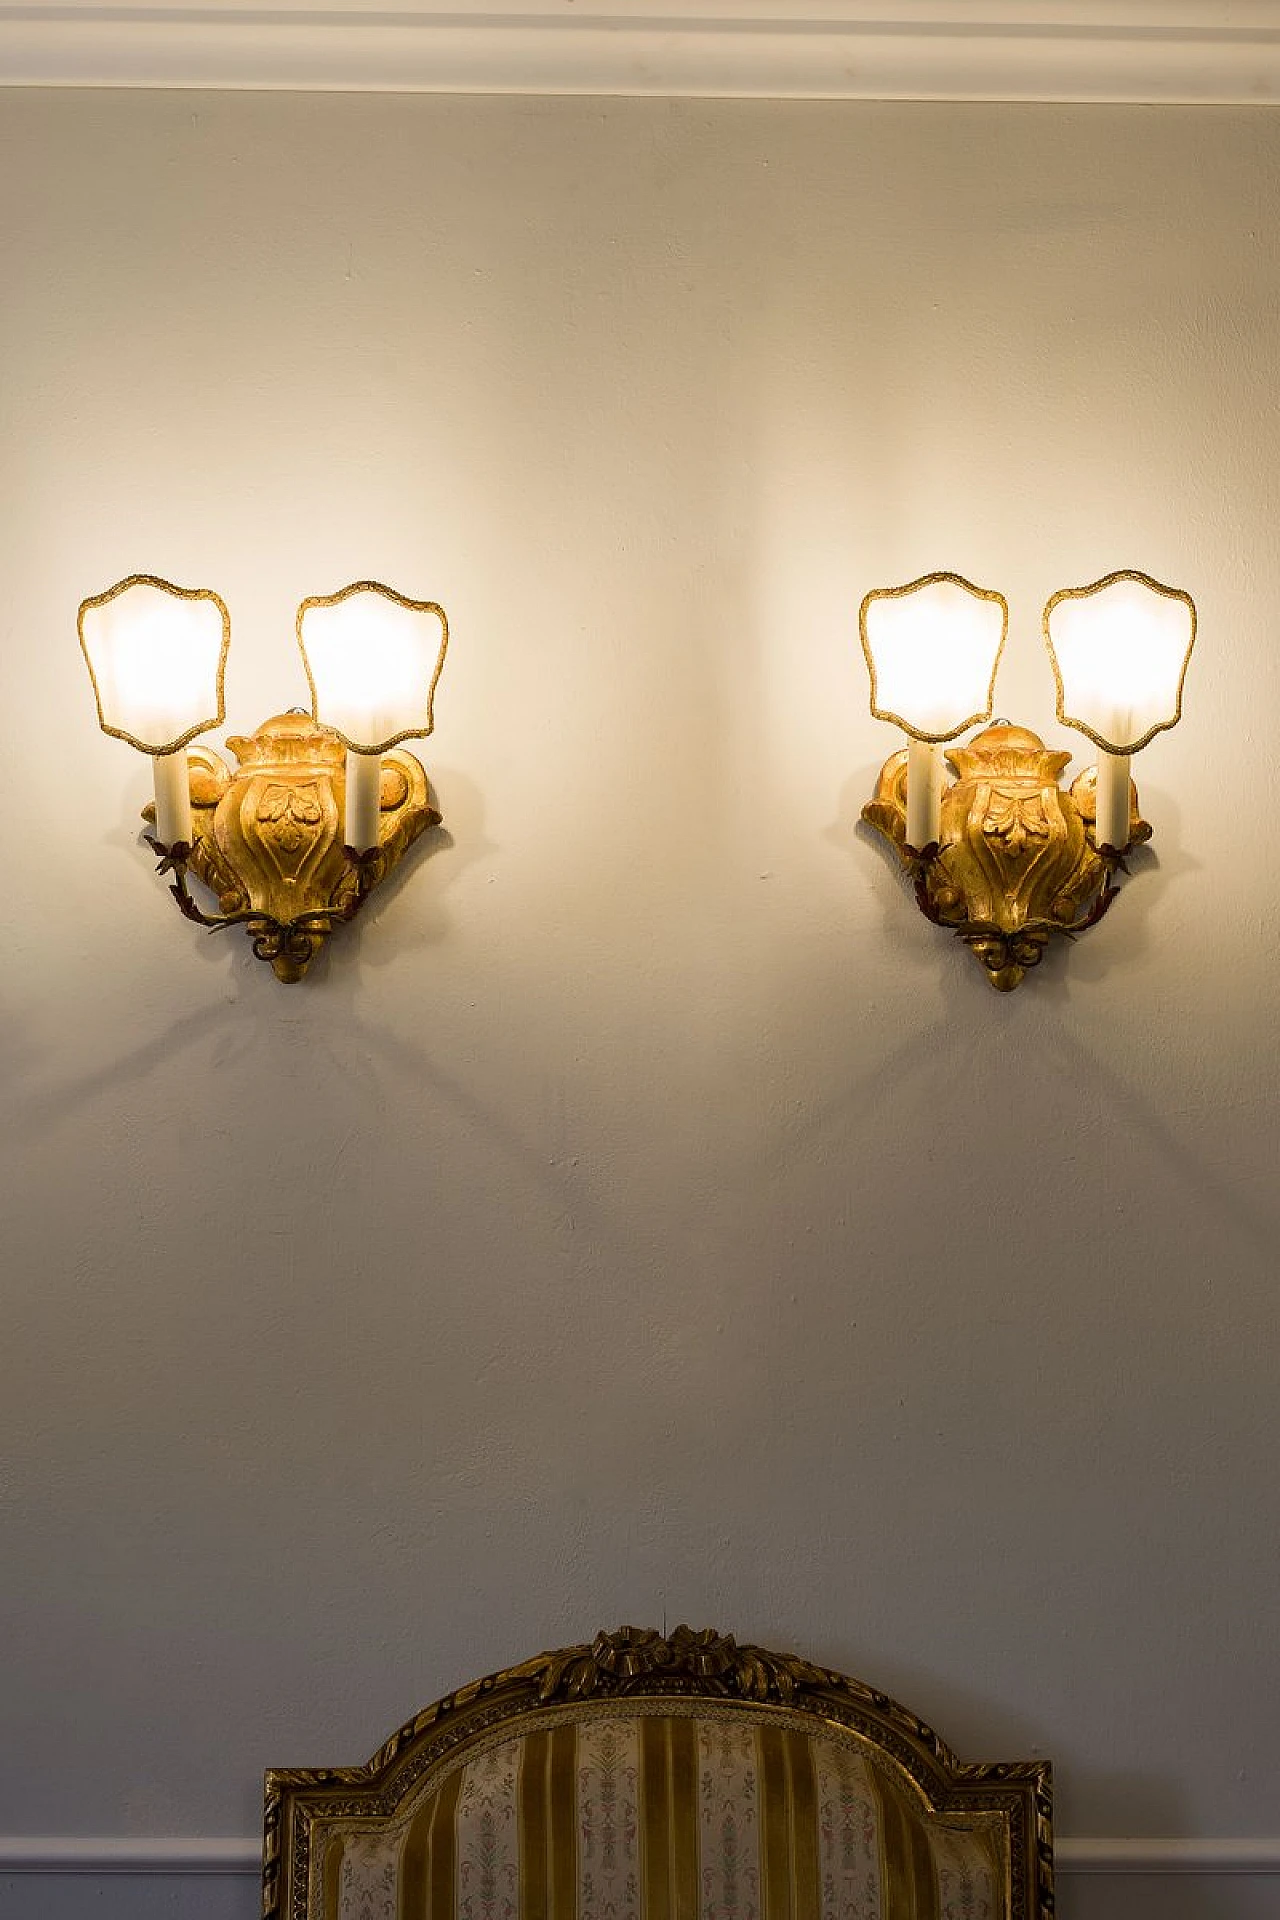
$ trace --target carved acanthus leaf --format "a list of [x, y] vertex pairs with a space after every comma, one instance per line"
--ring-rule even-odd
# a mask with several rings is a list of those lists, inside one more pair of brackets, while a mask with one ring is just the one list
[[542, 1657], [538, 1696], [545, 1703], [559, 1698], [585, 1699], [639, 1691], [684, 1680], [695, 1683], [699, 1691], [765, 1702], [790, 1703], [799, 1685], [822, 1685], [831, 1677], [823, 1670], [795, 1657], [775, 1654], [708, 1629], [696, 1631], [682, 1624], [669, 1634], [629, 1627], [598, 1634], [594, 1641]]
[[[413, 842], [442, 818], [431, 802], [426, 774], [416, 756], [398, 748], [386, 756], [382, 769], [379, 844], [359, 854], [342, 845], [342, 805], [345, 752], [337, 735], [304, 715], [289, 713], [263, 723], [252, 737], [235, 736], [228, 742], [241, 765], [235, 775], [214, 751], [195, 745], [189, 753], [193, 840], [179, 848], [165, 849], [152, 839], [182, 913], [210, 930], [243, 925], [258, 958], [270, 964], [281, 981], [300, 981], [320, 947], [337, 927], [351, 920]], [[219, 915], [206, 914], [189, 890], [187, 873], [192, 873], [218, 897]], [[153, 820], [154, 805], [143, 812]]]
[[[1039, 964], [1054, 934], [1072, 938], [1096, 925], [1117, 895], [1113, 877], [1124, 862], [1096, 844], [1094, 770], [1088, 768], [1066, 792], [1058, 784], [1070, 755], [1050, 750], [1029, 730], [999, 721], [945, 756], [958, 776], [942, 793], [937, 845], [915, 851], [906, 842], [906, 784], [908, 755], [900, 751], [887, 760], [862, 817], [891, 843], [911, 876], [920, 910], [934, 923], [949, 928], [969, 947], [998, 991], [1009, 992]], [[1129, 848], [1150, 838], [1150, 827], [1140, 818], [1136, 791], [1130, 782]]]

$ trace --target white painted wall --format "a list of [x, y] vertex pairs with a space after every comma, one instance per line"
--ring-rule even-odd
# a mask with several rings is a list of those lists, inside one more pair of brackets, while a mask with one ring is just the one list
[[[1262, 828], [1275, 807], [1280, 429], [1275, 386], [1280, 121], [1264, 111], [44, 93], [0, 96], [3, 798], [10, 829], [3, 1005], [3, 1824], [14, 1835], [252, 1835], [263, 1765], [361, 1759], [413, 1707], [472, 1674], [620, 1620], [712, 1622], [874, 1678], [974, 1757], [1052, 1755], [1065, 1836], [1273, 1836], [1276, 1831], [1276, 900]], [[73, 631], [78, 599], [138, 567], [219, 589], [233, 609], [229, 715], [240, 730], [303, 696], [290, 633], [297, 599], [367, 574], [445, 602], [455, 631], [429, 759], [449, 833], [303, 988], [282, 989], [239, 943], [182, 924], [134, 838], [147, 768], [97, 731]], [[1132, 563], [1193, 590], [1203, 622], [1184, 720], [1135, 769], [1156, 837], [1108, 922], [1007, 1001], [915, 910], [856, 818], [893, 736], [869, 719], [854, 614], [864, 588], [950, 565], [1005, 590], [1014, 610], [1000, 709], [1053, 731], [1038, 611], [1051, 590]], [[126, 1880], [42, 1888], [18, 1875], [0, 1893], [3, 1914], [147, 1911]], [[1152, 1881], [1152, 1915], [1276, 1912], [1275, 1882]], [[1063, 1884], [1068, 1917], [1138, 1913], [1133, 1882]], [[221, 1880], [173, 1911], [249, 1914], [252, 1882]]]

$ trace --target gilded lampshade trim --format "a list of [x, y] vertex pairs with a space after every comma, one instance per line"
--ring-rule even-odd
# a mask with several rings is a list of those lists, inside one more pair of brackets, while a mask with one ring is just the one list
[[[299, 605], [296, 617], [296, 635], [311, 695], [313, 719], [329, 727], [351, 752], [378, 757], [408, 739], [426, 737], [434, 728], [433, 701], [447, 652], [449, 633], [446, 614], [438, 603], [413, 599], [379, 582], [365, 580], [352, 583], [330, 595], [306, 597]], [[354, 740], [330, 721], [321, 721], [315, 683], [303, 636], [304, 615], [312, 608], [331, 607], [360, 592], [374, 592], [411, 611], [432, 613], [440, 620], [442, 640], [427, 695], [425, 725], [408, 727], [388, 735], [382, 742], [362, 743]]]
[[[902, 586], [871, 590], [864, 597], [859, 608], [859, 632], [871, 686], [870, 709], [873, 717], [895, 724], [911, 737], [927, 744], [939, 744], [956, 737], [972, 726], [989, 719], [993, 711], [995, 682], [1008, 634], [1009, 612], [1007, 600], [999, 592], [980, 588], [965, 577], [950, 571], [937, 571], [922, 576]], [[1001, 635], [991, 670], [985, 707], [944, 732], [923, 732], [896, 712], [883, 709], [878, 705], [876, 669], [867, 631], [867, 611], [874, 600], [903, 598], [920, 588], [939, 583], [956, 584], [976, 598], [999, 604], [1002, 614]]]
[[[210, 589], [186, 589], [160, 577], [145, 573], [136, 573], [123, 579], [108, 589], [81, 602], [77, 616], [78, 637], [93, 689], [100, 727], [108, 735], [122, 740], [144, 754], [161, 757], [180, 750], [201, 734], [223, 724], [225, 718], [224, 675], [230, 640], [230, 618], [228, 608], [219, 595]], [[222, 623], [222, 639], [216, 675], [217, 711], [213, 716], [199, 721], [161, 748], [147, 744], [125, 729], [109, 724], [104, 714], [99, 683], [85, 638], [84, 619], [87, 612], [107, 604], [133, 587], [139, 585], [154, 587], [182, 599], [211, 601], [219, 611]]]
[[[1197, 613], [1194, 601], [1188, 592], [1165, 585], [1139, 569], [1119, 569], [1085, 586], [1058, 590], [1046, 604], [1042, 619], [1042, 629], [1054, 676], [1057, 696], [1056, 717], [1060, 722], [1082, 733], [1101, 749], [1114, 755], [1125, 756], [1141, 751], [1160, 731], [1171, 729], [1181, 718], [1183, 688], [1197, 634]], [[1137, 582], [1167, 598], [1184, 601], [1190, 612], [1190, 634], [1177, 683], [1174, 712], [1171, 718], [1156, 723], [1134, 742], [1119, 745], [1106, 738], [1086, 722], [1066, 713], [1063, 679], [1051, 635], [1051, 617], [1055, 608], [1065, 600], [1087, 598], [1118, 582], [1126, 580]]]

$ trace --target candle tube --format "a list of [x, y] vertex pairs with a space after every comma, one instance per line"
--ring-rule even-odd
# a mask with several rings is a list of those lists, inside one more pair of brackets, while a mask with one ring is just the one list
[[380, 756], [361, 754], [348, 750], [346, 757], [345, 800], [345, 845], [361, 852], [377, 847], [380, 839]]
[[907, 775], [906, 804], [906, 839], [908, 846], [918, 851], [931, 844], [937, 843], [940, 837], [942, 786], [942, 757], [940, 745], [912, 738], [910, 739]]
[[188, 759], [185, 747], [168, 753], [152, 755], [156, 812], [156, 838], [163, 847], [170, 848], [180, 843], [190, 845], [193, 838]]
[[1095, 837], [1097, 845], [1110, 847], [1122, 853], [1129, 843], [1130, 806], [1130, 756], [1113, 754], [1100, 749], [1096, 770], [1096, 816]]

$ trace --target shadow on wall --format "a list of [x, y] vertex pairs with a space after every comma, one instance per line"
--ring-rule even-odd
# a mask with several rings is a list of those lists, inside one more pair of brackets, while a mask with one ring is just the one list
[[[399, 1027], [388, 1032], [377, 1017], [362, 1018], [362, 974], [386, 969], [448, 940], [451, 925], [443, 897], [468, 868], [500, 851], [485, 836], [483, 803], [478, 788], [464, 776], [450, 770], [443, 779], [456, 840], [446, 825], [427, 830], [351, 926], [341, 929], [322, 947], [303, 983], [282, 987], [256, 958], [239, 927], [212, 934], [182, 924], [175, 908], [168, 918], [159, 908], [149, 914], [150, 938], [172, 942], [171, 968], [176, 977], [194, 961], [221, 971], [228, 994], [149, 1031], [143, 1044], [105, 1059], [92, 1070], [50, 1086], [43, 1079], [40, 1059], [18, 1028], [11, 1028], [6, 1082], [31, 1081], [22, 1103], [23, 1126], [33, 1134], [56, 1126], [76, 1110], [116, 1093], [123, 1084], [143, 1084], [157, 1072], [212, 1045], [220, 1068], [278, 1046], [281, 1025], [308, 1019], [323, 998], [326, 1018], [310, 1030], [320, 1075], [338, 1032], [341, 1057], [332, 1063], [374, 1112], [386, 1104], [388, 1087], [400, 1083], [431, 1089], [431, 1097], [453, 1108], [459, 1126], [478, 1128], [554, 1198], [560, 1192], [542, 1141], [522, 1137], [493, 1102], [481, 1107], [460, 1079], [446, 1072], [440, 1059]], [[168, 885], [148, 871], [155, 859], [140, 832], [135, 838], [139, 905], [151, 907], [145, 896]], [[120, 847], [131, 838], [123, 829], [108, 834], [105, 844]], [[228, 1022], [228, 999], [238, 1001], [237, 1019]]]

